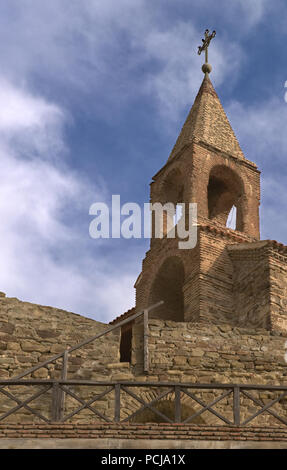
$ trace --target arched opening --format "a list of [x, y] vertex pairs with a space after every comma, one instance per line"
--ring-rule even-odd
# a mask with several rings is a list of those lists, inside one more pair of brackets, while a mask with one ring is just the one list
[[184, 272], [183, 264], [180, 258], [176, 256], [166, 259], [160, 268], [153, 282], [150, 294], [149, 305], [151, 305], [163, 300], [165, 304], [154, 310], [154, 313], [151, 312], [151, 317], [175, 321], [184, 321], [184, 301], [183, 294]]
[[161, 198], [163, 203], [170, 202], [176, 205], [178, 202], [182, 202], [184, 186], [183, 188], [183, 179], [181, 171], [178, 169], [172, 169], [168, 174], [165, 179], [163, 183], [161, 194]]
[[[242, 180], [234, 171], [227, 167], [221, 165], [217, 165], [211, 170], [208, 185], [208, 217], [213, 221], [225, 226], [230, 223], [229, 215], [234, 217], [234, 211], [236, 214], [236, 222], [233, 222], [235, 230], [244, 231], [242, 203], [242, 198], [244, 191]], [[233, 206], [235, 209], [232, 214], [232, 211]]]
[[163, 183], [159, 202], [164, 205], [165, 204], [173, 205], [173, 209], [168, 211], [163, 211], [163, 234], [166, 235], [178, 222], [182, 214], [181, 205], [182, 201], [183, 203], [184, 191], [183, 178], [181, 173], [179, 169], [172, 169], [169, 173]]

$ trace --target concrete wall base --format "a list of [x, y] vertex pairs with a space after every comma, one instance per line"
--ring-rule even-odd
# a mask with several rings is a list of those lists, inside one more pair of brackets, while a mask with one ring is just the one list
[[35, 439], [13, 438], [15, 439], [4, 438], [0, 440], [0, 449], [287, 449], [287, 442], [281, 441], [272, 442], [268, 441], [237, 441], [193, 440], [187, 440], [135, 439], [54, 439], [49, 439], [43, 438]]

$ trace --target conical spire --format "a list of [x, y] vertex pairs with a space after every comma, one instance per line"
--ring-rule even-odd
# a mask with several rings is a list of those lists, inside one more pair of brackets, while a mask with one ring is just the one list
[[195, 139], [236, 157], [240, 159], [244, 159], [244, 155], [233, 131], [217, 94], [212, 84], [208, 73], [206, 73], [196, 98], [182, 129], [174, 147], [169, 157], [169, 161], [187, 144]]

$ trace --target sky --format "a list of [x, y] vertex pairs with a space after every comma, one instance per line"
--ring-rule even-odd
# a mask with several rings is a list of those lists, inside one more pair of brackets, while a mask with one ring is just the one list
[[200, 0], [51, 0], [47, 2], [36, 0], [0, 0], [0, 232], [1, 254], [0, 289], [8, 296], [35, 303], [57, 307], [107, 322], [134, 306], [134, 283], [141, 270], [141, 264], [149, 245], [148, 239], [92, 239], [89, 235], [89, 208], [93, 202], [111, 202], [112, 195], [119, 194], [122, 202], [135, 202], [141, 205], [149, 200], [149, 186], [152, 176], [165, 164], [201, 83], [203, 56], [198, 56], [197, 51], [206, 28], [217, 32], [209, 50], [209, 61], [213, 67], [211, 78], [247, 159], [254, 161], [261, 171], [261, 237], [287, 243], [287, 181], [286, 160], [287, 154], [286, 43], [287, 3], [280, 0]]

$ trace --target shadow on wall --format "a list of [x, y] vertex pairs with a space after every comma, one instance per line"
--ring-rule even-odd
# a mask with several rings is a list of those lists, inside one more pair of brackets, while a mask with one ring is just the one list
[[182, 260], [176, 256], [167, 258], [161, 266], [152, 285], [149, 301], [149, 306], [163, 300], [164, 304], [151, 313], [151, 317], [161, 319], [176, 321], [180, 322], [184, 321], [184, 300], [183, 295], [184, 273], [184, 268]]
[[217, 165], [210, 171], [209, 181], [207, 190], [208, 194], [208, 215], [209, 219], [222, 225], [226, 226], [227, 224], [230, 212], [233, 207], [236, 209], [236, 220], [232, 228], [239, 231], [244, 231], [243, 208], [243, 199], [244, 189], [242, 180], [234, 171], [227, 167], [222, 165]]
[[[162, 417], [149, 409], [145, 409], [130, 420], [130, 422], [139, 424], [152, 423], [161, 423], [164, 421]], [[174, 401], [168, 400], [163, 400], [153, 405], [156, 410], [165, 415], [173, 422], [175, 418], [174, 411], [175, 406]], [[192, 407], [186, 404], [182, 404], [181, 409], [181, 422], [190, 417], [196, 413], [196, 412]], [[192, 420], [192, 424], [205, 424], [205, 422], [201, 416], [198, 416]]]

